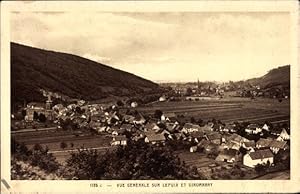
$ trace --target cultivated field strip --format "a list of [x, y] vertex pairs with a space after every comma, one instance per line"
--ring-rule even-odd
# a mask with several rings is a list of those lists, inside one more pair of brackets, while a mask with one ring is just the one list
[[287, 123], [291, 120], [287, 119], [285, 119], [281, 120], [274, 121], [270, 122], [273, 124], [286, 123]]
[[78, 141], [83, 140], [87, 142], [93, 140], [99, 140], [100, 143], [101, 141], [101, 140], [105, 139], [105, 137], [97, 136], [90, 136], [92, 135], [86, 136], [82, 136], [76, 137], [73, 135], [66, 135], [68, 136], [63, 136], [47, 138], [47, 137], [45, 138], [41, 137], [37, 138], [23, 139], [17, 140], [26, 144], [33, 144], [40, 143], [38, 144], [51, 143], [55, 142], [70, 141], [74, 141], [74, 142]]
[[185, 109], [177, 110], [179, 109], [174, 109], [170, 111], [162, 110], [164, 113], [172, 112], [176, 114], [181, 113], [189, 113], [203, 111], [203, 112], [206, 111], [215, 111], [230, 110], [239, 109], [242, 107], [239, 105], [234, 105], [236, 106], [224, 107], [216, 107], [200, 108], [193, 108]]
[[182, 111], [195, 109], [204, 110], [217, 108], [234, 107], [240, 107], [243, 105], [236, 103], [232, 103], [228, 104], [215, 104], [211, 105], [207, 104], [203, 105], [191, 105], [179, 106], [163, 107], [158, 106], [154, 107], [147, 107], [135, 108], [135, 110], [143, 112], [153, 112], [158, 109], [163, 110], [161, 111], [172, 112], [182, 110]]
[[248, 118], [250, 117], [237, 118], [224, 120], [224, 122], [237, 121], [245, 121], [249, 122], [254, 121], [265, 121], [265, 120], [269, 121], [273, 120], [271, 121], [283, 120], [281, 119], [286, 119], [290, 116], [282, 115], [259, 115], [256, 117], [252, 117]]
[[222, 110], [215, 110], [205, 111], [200, 111], [192, 113], [189, 114], [189, 116], [208, 118], [214, 117], [217, 118], [237, 118], [243, 116], [249, 116], [261, 114], [279, 114], [273, 112], [262, 110], [255, 110], [249, 109], [251, 110], [240, 108], [236, 108], [238, 109]]
[[30, 132], [22, 133], [12, 134], [12, 137], [25, 139], [30, 138], [31, 138], [38, 137], [36, 138], [45, 137], [57, 137], [62, 136], [71, 135], [73, 134], [69, 131], [39, 131], [35, 132]]

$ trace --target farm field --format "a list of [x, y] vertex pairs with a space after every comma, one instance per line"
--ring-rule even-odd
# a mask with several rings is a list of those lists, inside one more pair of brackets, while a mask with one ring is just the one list
[[201, 119], [206, 121], [214, 118], [223, 122], [228, 123], [236, 121], [244, 121], [256, 123], [262, 123], [268, 121], [274, 123], [285, 123], [289, 122], [290, 112], [290, 104], [289, 99], [283, 99], [282, 103], [275, 99], [271, 99], [259, 98], [252, 100], [248, 98], [238, 98], [233, 97], [229, 98], [225, 98], [218, 100], [211, 100], [189, 101], [167, 102], [159, 102], [151, 104], [151, 106], [143, 107], [138, 107], [134, 109], [141, 112], [148, 114], [153, 114], [155, 110], [160, 110], [166, 113], [173, 112], [180, 117], [180, 121], [185, 122], [189, 122], [191, 117], [194, 117], [196, 120]]

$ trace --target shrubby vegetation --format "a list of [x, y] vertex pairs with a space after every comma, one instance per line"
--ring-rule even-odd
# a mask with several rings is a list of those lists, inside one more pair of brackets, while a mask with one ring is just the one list
[[21, 161], [33, 166], [39, 167], [39, 168], [47, 173], [56, 173], [59, 168], [60, 168], [60, 164], [56, 161], [56, 159], [52, 154], [48, 153], [48, 149], [47, 148], [43, 148], [41, 145], [37, 144], [31, 149], [30, 150], [23, 144], [21, 144], [12, 139], [11, 145], [12, 161], [12, 168], [15, 168], [15, 175], [17, 175], [20, 173], [21, 167], [19, 163], [17, 162]]
[[108, 151], [105, 155], [100, 155], [96, 150], [79, 150], [79, 152], [73, 153], [71, 157], [67, 162], [68, 166], [74, 174], [72, 175], [78, 179], [120, 179], [118, 180], [131, 179], [203, 179], [203, 175], [199, 174], [196, 168], [189, 168], [182, 163], [179, 158], [174, 155], [171, 150], [165, 147], [159, 147], [146, 144], [142, 141], [136, 142], [129, 142], [127, 146], [123, 147], [118, 147], [112, 151]]

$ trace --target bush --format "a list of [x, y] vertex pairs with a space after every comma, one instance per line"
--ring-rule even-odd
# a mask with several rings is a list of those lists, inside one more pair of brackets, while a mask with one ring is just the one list
[[35, 144], [33, 148], [30, 151], [24, 144], [20, 144], [13, 139], [12, 138], [11, 147], [12, 145], [11, 150], [12, 156], [17, 160], [30, 162], [28, 163], [32, 165], [39, 167], [47, 172], [55, 172], [60, 166], [56, 159], [53, 155], [48, 153], [48, 148], [44, 148], [39, 144]]
[[154, 179], [203, 179], [203, 175], [199, 174], [196, 168], [189, 168], [182, 163], [179, 158], [174, 155], [170, 149], [163, 147], [152, 146], [141, 141], [135, 142], [128, 142], [128, 145], [123, 147], [118, 147], [113, 151], [109, 151], [105, 154], [101, 155], [95, 150], [81, 150], [77, 153], [72, 153], [71, 157], [67, 160], [67, 164], [78, 179], [115, 179], [119, 180]]
[[64, 149], [67, 148], [68, 145], [64, 142], [61, 142], [60, 144], [60, 148]]
[[118, 100], [117, 103], [118, 106], [124, 106], [124, 103], [122, 101]]
[[154, 114], [154, 118], [160, 119], [163, 113], [161, 110], [155, 110]]

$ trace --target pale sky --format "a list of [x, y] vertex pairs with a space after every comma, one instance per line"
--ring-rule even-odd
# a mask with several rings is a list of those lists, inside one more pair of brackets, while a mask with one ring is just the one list
[[198, 79], [202, 81], [236, 81], [261, 76], [273, 68], [291, 63], [290, 28], [290, 22], [288, 13], [280, 12], [225, 13], [217, 12], [213, 13], [199, 12], [141, 12], [137, 13], [73, 12], [19, 12], [11, 14], [11, 41], [44, 49], [74, 54], [100, 62], [118, 69], [124, 70], [153, 81], [194, 81]]

